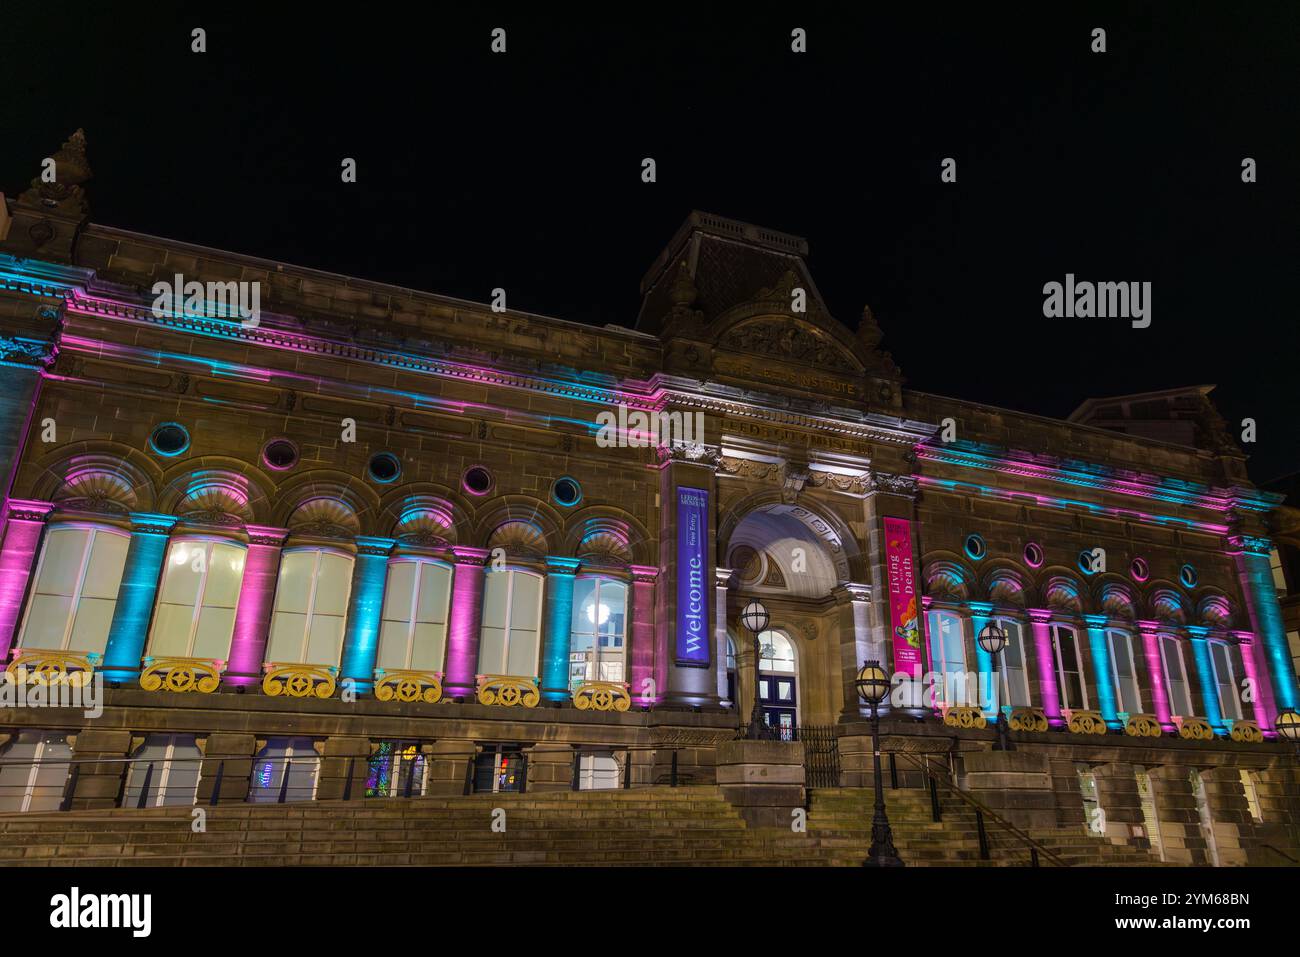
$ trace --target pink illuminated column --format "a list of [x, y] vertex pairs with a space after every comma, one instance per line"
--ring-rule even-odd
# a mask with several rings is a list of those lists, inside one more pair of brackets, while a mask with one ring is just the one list
[[661, 700], [667, 679], [665, 662], [656, 662], [655, 647], [655, 584], [659, 569], [653, 566], [632, 566], [632, 611], [630, 656], [631, 694], [635, 705], [652, 706]]
[[1276, 702], [1268, 675], [1266, 653], [1262, 645], [1253, 634], [1246, 632], [1234, 632], [1240, 641], [1240, 648], [1244, 669], [1254, 691], [1253, 708], [1256, 722], [1263, 733], [1268, 737], [1274, 737], [1277, 712]]
[[0, 670], [2, 670], [13, 644], [25, 594], [35, 563], [44, 523], [53, 506], [49, 502], [9, 499], [3, 543], [0, 547]]
[[1163, 730], [1168, 731], [1177, 730], [1171, 718], [1158, 631], [1159, 621], [1138, 621], [1138, 626], [1141, 633], [1142, 641], [1156, 717]]
[[233, 686], [251, 686], [259, 680], [269, 633], [279, 570], [281, 550], [288, 533], [286, 529], [248, 525], [247, 530], [249, 540], [224, 683]]
[[451, 613], [445, 655], [444, 693], [447, 697], [462, 698], [473, 696], [476, 689], [477, 661], [481, 628], [485, 573], [484, 568], [490, 552], [485, 549], [457, 546], [453, 550], [455, 561], [451, 603]]
[[1060, 727], [1064, 722], [1060, 705], [1060, 698], [1056, 675], [1056, 657], [1051, 638], [1050, 622], [1053, 614], [1049, 609], [1028, 609], [1034, 639], [1035, 655], [1039, 672], [1040, 691], [1044, 714], [1052, 727]]

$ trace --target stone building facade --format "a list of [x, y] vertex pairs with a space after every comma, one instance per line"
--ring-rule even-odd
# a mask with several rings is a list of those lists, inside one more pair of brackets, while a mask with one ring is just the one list
[[[864, 711], [852, 684], [865, 659], [905, 675], [884, 723], [888, 748], [941, 757], [970, 791], [1014, 821], [1094, 829], [1115, 842], [1153, 842], [1170, 861], [1241, 863], [1297, 846], [1294, 756], [1273, 734], [1278, 713], [1297, 706], [1296, 677], [1270, 567], [1270, 528], [1283, 496], [1257, 489], [1203, 391], [1187, 393], [1162, 440], [1118, 429], [1095, 407], [1062, 422], [908, 389], [869, 309], [854, 330], [830, 315], [809, 272], [802, 238], [694, 212], [645, 275], [636, 326], [584, 326], [123, 231], [89, 221], [83, 185], [91, 175], [80, 134], [56, 154], [57, 182], [40, 182], [5, 204], [0, 232], [0, 447], [6, 481], [0, 560], [0, 654], [12, 674], [101, 676], [106, 684], [103, 714], [24, 706], [0, 712], [0, 739], [10, 756], [76, 761], [75, 783], [7, 770], [10, 801], [108, 807], [141, 792], [140, 755], [177, 769], [155, 799], [246, 799], [287, 784], [295, 755], [310, 768], [290, 783], [319, 797], [477, 788], [603, 786], [664, 780], [671, 764], [686, 781], [714, 782], [717, 754], [753, 710], [755, 645], [738, 618], [748, 600], [766, 603], [761, 713], [780, 734], [825, 727], [838, 739], [842, 784], [865, 784]], [[995, 668], [976, 637], [993, 620], [1011, 639]], [[1016, 751], [992, 751], [996, 713], [1008, 716]], [[213, 301], [256, 286], [256, 316]], [[157, 283], [179, 285], [185, 302], [159, 292]]]

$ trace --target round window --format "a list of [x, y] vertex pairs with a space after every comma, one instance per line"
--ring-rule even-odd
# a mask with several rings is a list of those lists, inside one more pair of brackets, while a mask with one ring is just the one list
[[1130, 567], [1130, 573], [1134, 580], [1141, 582], [1147, 581], [1149, 574], [1149, 566], [1146, 560], [1139, 557], [1132, 560]]
[[1044, 558], [1044, 552], [1040, 545], [1031, 542], [1026, 545], [1023, 553], [1026, 564], [1034, 568], [1038, 568], [1043, 564]]
[[555, 501], [562, 506], [570, 507], [575, 505], [581, 500], [582, 494], [581, 487], [575, 479], [566, 476], [557, 480], [554, 484], [552, 493]]
[[1185, 587], [1190, 588], [1194, 588], [1198, 581], [1198, 573], [1194, 566], [1190, 564], [1184, 564], [1180, 570], [1180, 580]]
[[470, 493], [476, 495], [485, 495], [493, 488], [493, 479], [491, 473], [486, 469], [480, 466], [473, 466], [465, 472], [462, 480], [464, 488]]
[[151, 434], [149, 439], [150, 445], [155, 452], [164, 456], [173, 456], [178, 455], [185, 451], [190, 446], [190, 437], [188, 432], [180, 423], [169, 422], [158, 425]]
[[298, 462], [299, 454], [296, 445], [288, 439], [282, 438], [270, 440], [263, 448], [262, 457], [267, 466], [275, 470], [282, 471], [292, 468]]
[[965, 543], [965, 550], [967, 555], [974, 560], [982, 559], [986, 553], [986, 548], [984, 540], [978, 534], [972, 534], [967, 536]]
[[368, 464], [368, 473], [372, 480], [381, 483], [389, 483], [395, 480], [401, 473], [401, 464], [396, 456], [386, 451], [372, 456]]

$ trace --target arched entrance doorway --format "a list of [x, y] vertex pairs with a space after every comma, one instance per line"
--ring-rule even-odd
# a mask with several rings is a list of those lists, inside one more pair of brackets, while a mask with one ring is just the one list
[[764, 726], [777, 730], [781, 740], [793, 740], [795, 730], [798, 726], [798, 667], [794, 642], [780, 629], [770, 629], [759, 634], [761, 656], [759, 690], [760, 704]]

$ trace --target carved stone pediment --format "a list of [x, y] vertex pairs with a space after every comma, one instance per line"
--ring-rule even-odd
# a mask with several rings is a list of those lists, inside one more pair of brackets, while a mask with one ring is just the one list
[[766, 356], [831, 371], [854, 373], [861, 371], [846, 349], [827, 335], [789, 319], [774, 317], [742, 322], [726, 332], [718, 342], [719, 347], [757, 356]]

